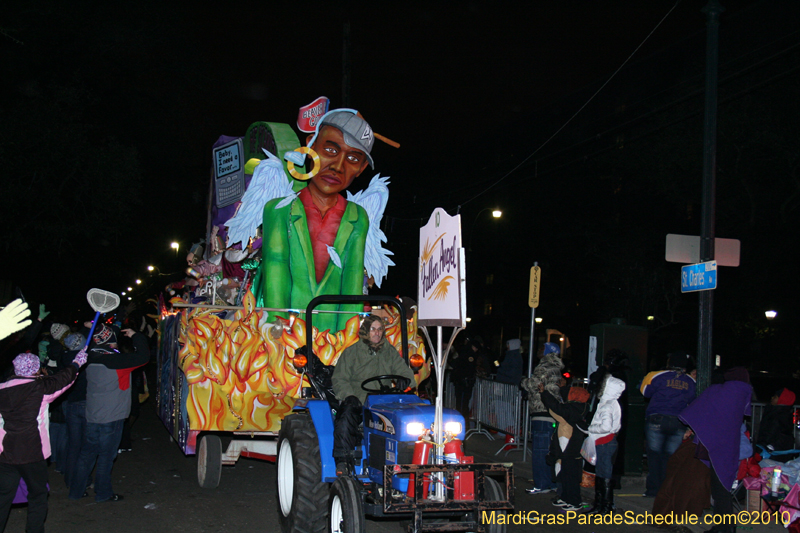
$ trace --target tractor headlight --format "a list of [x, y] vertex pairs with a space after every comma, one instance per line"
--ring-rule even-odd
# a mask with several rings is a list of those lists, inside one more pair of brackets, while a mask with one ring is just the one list
[[462, 431], [462, 423], [455, 421], [445, 422], [445, 432], [449, 433], [453, 435], [459, 435]]
[[406, 431], [408, 435], [414, 436], [418, 436], [423, 434], [425, 430], [424, 424], [419, 422], [411, 422], [406, 425]]

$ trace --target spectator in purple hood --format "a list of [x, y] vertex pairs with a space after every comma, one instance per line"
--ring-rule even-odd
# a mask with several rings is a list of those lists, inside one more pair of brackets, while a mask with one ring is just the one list
[[[746, 369], [738, 367], [725, 372], [725, 383], [712, 385], [708, 388], [680, 414], [679, 418], [692, 428], [698, 448], [697, 457], [710, 467], [711, 495], [714, 501], [714, 514], [719, 515], [731, 514], [733, 510], [731, 491], [738, 469], [740, 453], [741, 429], [743, 417], [751, 415], [751, 405], [752, 389]], [[717, 525], [708, 531], [712, 533], [735, 533], [735, 525]]]
[[26, 482], [28, 492], [27, 532], [43, 532], [47, 509], [48, 492], [47, 487], [48, 477], [47, 458], [51, 455], [47, 418], [43, 416], [46, 406], [66, 390], [75, 379], [79, 369], [86, 361], [86, 352], [82, 352], [69, 366], [52, 376], [41, 376], [39, 356], [29, 353], [20, 354], [13, 360], [14, 376], [0, 385], [0, 415], [2, 419], [0, 426], [0, 531], [4, 530], [11, 505], [21, 478]]

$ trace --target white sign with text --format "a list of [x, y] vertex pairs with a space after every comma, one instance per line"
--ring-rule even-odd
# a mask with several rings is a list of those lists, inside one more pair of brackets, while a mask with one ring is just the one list
[[441, 208], [436, 208], [427, 223], [420, 231], [419, 271], [418, 276], [418, 316], [420, 325], [466, 327], [466, 311], [464, 257], [461, 239], [460, 214], [452, 217]]

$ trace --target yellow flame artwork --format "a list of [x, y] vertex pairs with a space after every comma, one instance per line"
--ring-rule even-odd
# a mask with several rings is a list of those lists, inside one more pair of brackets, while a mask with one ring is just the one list
[[[295, 350], [305, 344], [306, 322], [295, 316], [287, 320], [278, 317], [271, 323], [267, 312], [255, 309], [255, 297], [248, 291], [243, 303], [244, 309], [238, 311], [232, 320], [224, 320], [213, 314], [212, 310], [200, 308], [184, 311], [181, 324], [179, 364], [187, 379], [189, 390], [186, 406], [190, 430], [251, 431], [279, 431], [281, 419], [292, 409], [303, 385], [302, 379], [291, 363]], [[345, 348], [358, 341], [359, 316], [348, 321], [344, 330], [333, 333], [313, 331], [314, 352], [324, 364], [334, 365]], [[387, 310], [390, 318], [385, 337], [401, 352], [400, 312], [392, 308]], [[427, 355], [418, 329], [415, 313], [408, 321], [410, 354]], [[431, 374], [428, 361], [416, 376], [418, 384]]]

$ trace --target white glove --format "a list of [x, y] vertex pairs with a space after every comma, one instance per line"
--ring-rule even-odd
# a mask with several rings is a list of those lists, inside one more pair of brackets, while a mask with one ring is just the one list
[[73, 361], [79, 368], [86, 364], [88, 355], [85, 348], [82, 348], [74, 358]]
[[20, 299], [16, 299], [10, 303], [0, 311], [0, 340], [30, 325], [32, 320], [23, 320], [31, 315], [28, 308], [28, 304]]

